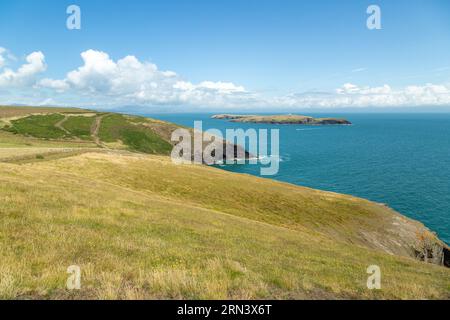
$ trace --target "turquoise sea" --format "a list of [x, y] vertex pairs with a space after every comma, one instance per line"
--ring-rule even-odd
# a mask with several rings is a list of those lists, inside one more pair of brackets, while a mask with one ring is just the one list
[[[317, 126], [253, 124], [231, 123], [225, 120], [210, 119], [212, 114], [200, 114], [145, 114], [148, 116], [192, 127], [197, 120], [202, 120], [204, 129], [215, 128], [223, 130], [230, 128], [269, 128], [280, 128], [280, 155], [282, 160], [279, 173], [271, 178], [299, 185], [358, 196], [386, 204], [403, 214], [420, 221], [437, 233], [442, 240], [450, 244], [450, 114], [325, 114], [334, 117], [343, 117], [353, 122], [352, 126]], [[259, 167], [254, 165], [231, 165], [222, 167], [230, 171], [259, 175]], [[309, 114], [313, 116], [325, 116], [314, 114]]]

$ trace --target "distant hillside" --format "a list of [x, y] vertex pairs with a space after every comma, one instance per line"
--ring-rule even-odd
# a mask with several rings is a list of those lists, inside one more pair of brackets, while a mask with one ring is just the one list
[[1, 130], [27, 137], [71, 143], [84, 143], [102, 148], [118, 149], [142, 152], [152, 154], [170, 154], [172, 147], [170, 140], [170, 132], [176, 129], [175, 125], [147, 118], [117, 114], [96, 112], [78, 109], [59, 109], [41, 108], [37, 109], [23, 108], [0, 108], [0, 116], [4, 115], [1, 120]]
[[[450, 299], [450, 269], [438, 265], [448, 258], [447, 247], [420, 223], [404, 217], [386, 206], [355, 197], [305, 188], [262, 178], [233, 173], [202, 165], [175, 165], [167, 155], [170, 132], [176, 125], [146, 118], [88, 111], [60, 110], [56, 113], [43, 110], [37, 115], [24, 114], [21, 110], [17, 116], [10, 110], [7, 117], [0, 119], [4, 126], [0, 131], [0, 240], [0, 298], [91, 299], [267, 299], [342, 299]], [[66, 290], [67, 267], [78, 264], [82, 270], [81, 291]], [[382, 290], [369, 290], [366, 285], [369, 265], [380, 266], [382, 274]]]
[[[7, 144], [19, 147], [14, 155], [6, 154], [13, 160], [32, 157], [31, 147], [49, 146], [48, 150], [36, 150], [42, 157], [42, 153], [53, 155], [59, 151], [61, 156], [66, 153], [70, 155], [74, 152], [83, 152], [98, 148], [105, 150], [119, 150], [152, 154], [169, 155], [174, 147], [171, 138], [172, 132], [181, 127], [174, 124], [149, 118], [113, 113], [89, 111], [91, 110], [63, 108], [14, 107], [0, 107], [0, 135]], [[234, 146], [236, 156], [240, 147]], [[57, 150], [57, 146], [64, 146], [64, 149]], [[0, 150], [0, 160], [3, 154]]]

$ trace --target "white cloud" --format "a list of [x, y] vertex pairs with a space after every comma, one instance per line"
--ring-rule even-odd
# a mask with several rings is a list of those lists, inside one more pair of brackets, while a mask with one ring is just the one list
[[38, 82], [36, 87], [44, 87], [48, 88], [53, 89], [59, 92], [63, 92], [69, 89], [69, 84], [64, 80], [55, 80], [47, 78], [44, 78]]
[[5, 57], [4, 56], [5, 52], [6, 54], [6, 49], [1, 47], [0, 48], [0, 67], [1, 69], [4, 65], [6, 61]]
[[395, 90], [390, 86], [386, 84], [382, 86], [373, 87], [365, 86], [359, 86], [351, 83], [347, 83], [336, 90], [336, 95], [290, 95], [277, 99], [277, 104], [292, 107], [298, 106], [301, 107], [313, 106], [322, 107], [403, 107], [429, 106], [450, 106], [450, 85], [437, 85], [431, 84], [410, 86]]
[[360, 89], [355, 85], [350, 83], [346, 83], [340, 88], [335, 91], [339, 94], [349, 94], [358, 92]]
[[93, 50], [88, 50], [81, 54], [83, 65], [67, 74], [66, 78], [57, 80], [51, 79], [44, 79], [39, 82], [39, 86], [60, 91], [70, 91], [98, 98], [106, 98], [115, 99], [120, 103], [135, 104], [200, 104], [204, 105], [213, 104], [226, 104], [228, 99], [246, 92], [244, 87], [228, 82], [220, 82], [204, 81], [198, 84], [194, 84], [184, 80], [173, 71], [160, 71], [155, 64], [139, 61], [135, 56], [127, 56], [117, 61], [112, 60], [107, 53]]
[[[45, 58], [43, 52], [34, 52], [26, 57], [26, 62], [15, 71], [5, 67], [1, 69], [9, 55], [7, 50], [0, 48], [0, 89], [3, 90], [0, 97], [3, 101], [11, 101], [14, 97], [9, 89], [15, 89], [15, 93], [20, 92], [19, 97], [27, 97], [27, 103], [36, 100], [35, 104], [53, 102], [66, 105], [88, 105], [107, 106], [140, 105], [144, 106], [165, 105], [184, 105], [198, 107], [235, 108], [245, 109], [254, 108], [299, 108], [370, 107], [435, 106], [450, 106], [450, 84], [438, 84], [412, 85], [402, 88], [394, 88], [387, 84], [379, 86], [363, 86], [347, 82], [332, 92], [293, 93], [285, 96], [267, 96], [262, 93], [250, 92], [240, 85], [224, 81], [203, 81], [196, 83], [184, 79], [175, 72], [159, 70], [155, 64], [143, 61], [130, 55], [116, 61], [104, 52], [89, 49], [81, 54], [82, 62], [81, 66], [69, 72], [62, 79], [52, 79], [41, 75], [46, 69]], [[362, 68], [353, 70], [359, 72]]]
[[193, 87], [196, 89], [202, 89], [217, 90], [218, 92], [225, 93], [241, 93], [245, 92], [245, 88], [241, 86], [237, 86], [232, 83], [228, 82], [218, 82], [204, 81], [199, 84]]
[[385, 85], [377, 87], [360, 87], [356, 85], [349, 83], [345, 83], [342, 87], [337, 89], [336, 92], [339, 94], [361, 94], [365, 95], [372, 94], [387, 94], [391, 93], [392, 90], [390, 86], [385, 84]]
[[42, 52], [33, 52], [26, 57], [26, 63], [19, 67], [17, 71], [14, 71], [10, 69], [5, 69], [0, 75], [0, 87], [12, 88], [17, 87], [24, 87], [32, 85], [35, 83], [37, 75], [45, 71], [46, 69], [45, 58]]
[[410, 86], [406, 87], [405, 92], [410, 95], [418, 96], [429, 95], [427, 96], [441, 95], [445, 95], [450, 93], [450, 88], [443, 85], [439, 85], [427, 84], [424, 86]]

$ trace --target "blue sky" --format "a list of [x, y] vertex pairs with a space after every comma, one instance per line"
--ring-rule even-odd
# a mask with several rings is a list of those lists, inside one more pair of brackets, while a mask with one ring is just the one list
[[[212, 105], [216, 107], [269, 106], [298, 107], [317, 106], [366, 106], [443, 105], [450, 104], [450, 2], [445, 0], [409, 1], [362, 1], [212, 0], [157, 1], [121, 0], [58, 1], [52, 0], [2, 0], [0, 4], [0, 44], [5, 62], [0, 70], [0, 102], [18, 102], [66, 104], [70, 102], [81, 105], [96, 103], [158, 105], [185, 105], [195, 107]], [[142, 65], [153, 64], [161, 71], [169, 70], [176, 73], [176, 80], [166, 79], [164, 74], [143, 75], [151, 69], [141, 70], [142, 83], [133, 83], [121, 73], [125, 71], [80, 70], [76, 80], [67, 78], [67, 74], [84, 66], [80, 54], [89, 50], [106, 53], [113, 63], [129, 55], [134, 56]], [[2, 70], [9, 69], [16, 73], [26, 62], [26, 57], [33, 52], [42, 52], [46, 67], [39, 69], [30, 81], [17, 81], [13, 84], [1, 78]], [[66, 9], [71, 3], [81, 7], [81, 30], [67, 30], [66, 25]], [[371, 3], [381, 7], [382, 30], [369, 30], [366, 26], [367, 8]], [[147, 88], [139, 96], [137, 91], [111, 91], [111, 86], [96, 87], [93, 81], [104, 82], [106, 77], [121, 77], [120, 84], [135, 88]], [[36, 85], [43, 79], [58, 81], [60, 91], [51, 92], [49, 81]], [[176, 86], [177, 81], [187, 82], [188, 86]], [[92, 53], [91, 60], [104, 59]], [[162, 97], [157, 96], [159, 88], [165, 92]], [[178, 92], [168, 92], [175, 86]]]

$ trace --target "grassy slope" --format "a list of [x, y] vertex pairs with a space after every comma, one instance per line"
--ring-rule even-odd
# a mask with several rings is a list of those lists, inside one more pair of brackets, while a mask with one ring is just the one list
[[[172, 148], [170, 141], [170, 134], [177, 126], [164, 122], [141, 117], [102, 113], [79, 109], [61, 108], [7, 107], [0, 107], [0, 160], [21, 161], [33, 159], [37, 156], [63, 154], [70, 154], [90, 151], [94, 148], [119, 149], [154, 154], [169, 154]], [[95, 128], [95, 123], [99, 119], [98, 138]]]
[[[0, 215], [1, 219], [0, 248], [2, 255], [0, 289], [0, 297], [95, 298], [449, 298], [450, 270], [352, 245], [343, 240], [337, 241], [320, 227], [321, 222], [314, 226], [313, 218], [325, 221], [323, 215], [329, 216], [331, 223], [351, 227], [353, 222], [337, 219], [328, 212], [301, 210], [298, 203], [305, 207], [332, 207], [335, 195], [317, 191], [315, 197], [306, 189], [272, 181], [227, 172], [202, 166], [175, 166], [167, 157], [105, 154], [86, 154], [76, 157], [23, 165], [0, 164]], [[79, 264], [83, 270], [82, 290], [74, 293], [64, 290], [67, 266]], [[382, 268], [382, 291], [371, 291], [366, 288], [366, 268], [373, 263]], [[268, 201], [250, 201], [250, 197], [242, 193], [244, 185], [251, 188], [251, 199], [282, 199], [286, 221], [297, 223], [292, 227], [283, 227], [275, 204], [267, 209]], [[347, 202], [349, 208], [339, 207], [343, 217], [351, 215], [354, 209], [366, 210], [368, 202], [342, 196], [342, 202]], [[272, 218], [269, 213], [275, 208]]]
[[142, 125], [144, 118], [132, 117], [127, 117], [117, 114], [111, 114], [104, 117], [102, 121], [102, 126], [100, 127], [99, 136], [102, 141], [109, 143], [119, 141], [128, 146], [129, 150], [152, 154], [170, 154], [172, 149], [172, 145], [147, 127]]
[[[98, 147], [94, 142], [81, 141], [93, 119], [86, 118], [86, 110], [62, 109], [58, 113], [72, 115], [60, 125], [77, 139], [42, 140], [0, 130], [0, 160], [11, 159], [17, 164], [0, 163], [0, 250], [2, 257], [0, 264], [0, 298], [28, 297], [67, 298], [340, 298], [449, 298], [450, 276], [447, 269], [385, 254], [409, 255], [408, 248], [420, 232], [428, 232], [418, 223], [412, 222], [384, 207], [358, 198], [323, 192], [201, 166], [175, 166], [165, 157], [134, 155]], [[165, 122], [136, 117], [104, 115], [105, 121], [100, 128], [99, 137], [110, 147], [136, 149], [147, 146], [146, 152], [167, 153], [168, 147], [165, 143], [176, 126]], [[80, 265], [83, 271], [82, 290], [76, 293], [65, 291], [66, 268], [74, 264]], [[383, 268], [382, 291], [366, 290], [366, 269], [371, 263]], [[46, 114], [54, 110], [41, 109], [0, 108], [0, 122], [8, 118], [7, 123], [32, 113]], [[135, 132], [152, 133], [141, 142]], [[105, 153], [75, 155], [95, 150]], [[131, 130], [131, 140], [127, 140], [127, 130]], [[36, 159], [36, 155], [43, 155], [45, 159]]]
[[5, 130], [18, 134], [27, 135], [38, 138], [53, 139], [61, 139], [66, 137], [66, 133], [63, 129], [56, 127], [56, 124], [64, 119], [64, 116], [60, 114], [53, 114], [49, 115], [34, 115], [27, 117], [11, 121], [11, 127], [7, 127]]
[[95, 120], [95, 116], [72, 116], [67, 118], [67, 119], [62, 125], [63, 127], [77, 137], [84, 140], [92, 140], [91, 133], [91, 129]]
[[[173, 131], [181, 127], [171, 123], [137, 116], [108, 113], [103, 113], [79, 109], [32, 108], [13, 107], [9, 108], [0, 107], [0, 147], [11, 148], [7, 151], [0, 150], [0, 160], [17, 161], [27, 160], [36, 156], [59, 153], [55, 148], [44, 148], [53, 146], [61, 148], [60, 153], [64, 154], [76, 152], [90, 151], [94, 148], [132, 151], [149, 154], [158, 154], [169, 155], [173, 147], [171, 137]], [[40, 146], [43, 150], [37, 150]]]

